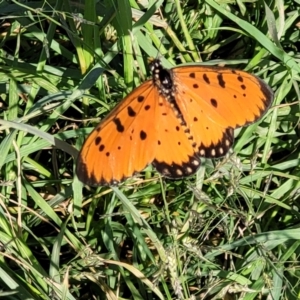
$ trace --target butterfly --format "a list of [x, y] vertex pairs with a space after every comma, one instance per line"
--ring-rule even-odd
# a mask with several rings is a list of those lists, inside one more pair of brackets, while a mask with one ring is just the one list
[[101, 185], [115, 185], [143, 170], [148, 164], [152, 164], [158, 172], [169, 178], [177, 179], [194, 174], [200, 166], [200, 157], [209, 158], [217, 158], [225, 155], [233, 144], [234, 138], [234, 129], [250, 124], [258, 120], [266, 113], [274, 98], [272, 90], [266, 83], [257, 77], [246, 72], [222, 67], [190, 66], [182, 66], [169, 69], [165, 69], [159, 60], [155, 58], [150, 65], [152, 73], [152, 79], [146, 81], [136, 88], [115, 107], [89, 135], [83, 145], [78, 157], [76, 171], [78, 178], [88, 185], [96, 186]]

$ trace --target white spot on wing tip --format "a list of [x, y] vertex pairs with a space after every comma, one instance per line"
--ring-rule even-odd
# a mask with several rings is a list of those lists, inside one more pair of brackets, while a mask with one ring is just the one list
[[203, 156], [205, 156], [205, 150], [203, 149], [200, 150], [200, 155]]
[[193, 171], [194, 170], [190, 167], [187, 167], [186, 170], [188, 173], [192, 173]]
[[176, 173], [178, 176], [182, 176], [183, 174], [183, 173], [179, 168], [178, 170], [177, 168]]
[[162, 174], [167, 175], [167, 176], [171, 174], [170, 173], [168, 169], [166, 168], [162, 170]]
[[197, 160], [193, 160], [192, 164], [195, 166], [198, 166], [199, 165], [199, 161]]

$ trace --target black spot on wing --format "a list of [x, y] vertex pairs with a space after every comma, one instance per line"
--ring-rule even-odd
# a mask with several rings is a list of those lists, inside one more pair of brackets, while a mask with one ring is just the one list
[[203, 78], [206, 83], [209, 84], [210, 84], [210, 82], [209, 78], [206, 73], [204, 75], [203, 73]]
[[145, 140], [147, 137], [147, 135], [145, 131], [141, 130], [140, 133], [140, 138], [141, 140]]
[[120, 119], [119, 118], [115, 118], [114, 120], [113, 118], [113, 121], [116, 126], [117, 131], [121, 133], [122, 132], [124, 131], [124, 126], [122, 124]]
[[98, 136], [95, 140], [95, 145], [98, 146], [100, 144], [102, 139], [100, 139], [102, 138]]
[[211, 99], [210, 100], [210, 101], [213, 107], [217, 108], [218, 104], [217, 100], [213, 98]]
[[225, 88], [225, 82], [222, 74], [220, 72], [217, 76], [218, 81], [219, 85], [223, 88]]
[[127, 109], [128, 116], [132, 117], [136, 116], [136, 112], [133, 110], [131, 106], [128, 106]]

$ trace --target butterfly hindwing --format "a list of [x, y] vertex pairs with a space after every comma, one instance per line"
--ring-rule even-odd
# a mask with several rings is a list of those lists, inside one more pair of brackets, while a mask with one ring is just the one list
[[159, 173], [167, 177], [175, 179], [176, 178], [181, 178], [192, 174], [196, 172], [200, 165], [200, 159], [196, 154], [192, 142], [189, 138], [189, 131], [185, 123], [183, 122], [182, 115], [178, 114], [175, 107], [162, 96], [158, 96], [158, 102], [159, 100], [157, 119], [155, 123], [157, 134], [157, 144], [154, 161], [152, 163]]

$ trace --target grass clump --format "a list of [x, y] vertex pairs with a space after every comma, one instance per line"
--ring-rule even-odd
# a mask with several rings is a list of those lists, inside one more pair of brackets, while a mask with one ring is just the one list
[[[297, 299], [299, 292], [298, 276], [299, 260], [299, 125], [299, 24], [298, 3], [292, 0], [285, 2], [251, 2], [177, 1], [97, 1], [76, 2], [62, 1], [13, 1], [0, 3], [1, 25], [0, 76], [1, 129], [0, 142], [1, 189], [0, 206], [0, 296], [9, 299]], [[85, 137], [104, 116], [128, 93], [149, 75], [147, 58], [160, 56], [165, 68], [184, 63], [202, 63], [208, 65], [223, 65], [246, 70], [264, 79], [275, 92], [275, 100], [268, 114], [258, 123], [235, 131], [234, 154], [216, 161], [206, 160], [196, 176], [176, 181], [161, 178], [151, 166], [139, 175], [119, 187], [83, 188], [74, 174], [75, 158]]]

